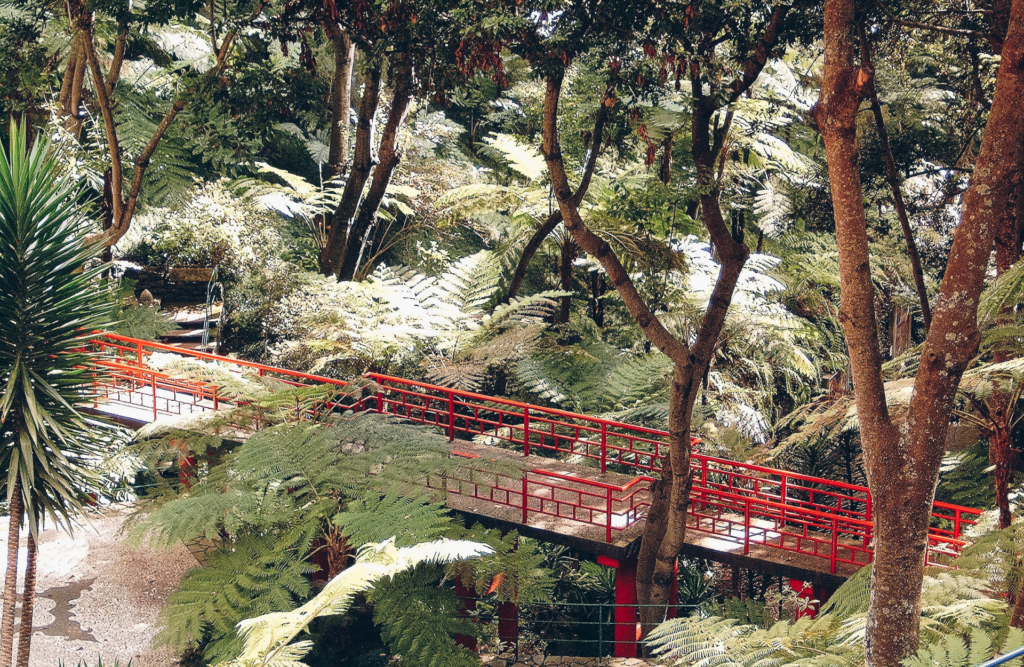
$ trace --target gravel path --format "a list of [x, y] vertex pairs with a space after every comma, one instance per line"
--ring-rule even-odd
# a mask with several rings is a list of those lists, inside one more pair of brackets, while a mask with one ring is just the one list
[[[116, 658], [124, 666], [130, 658], [133, 667], [170, 667], [176, 663], [168, 648], [153, 649], [152, 643], [160, 610], [186, 571], [198, 563], [180, 542], [168, 551], [134, 550], [122, 545], [119, 531], [127, 515], [123, 508], [106, 508], [102, 513], [86, 517], [71, 537], [55, 530], [44, 531], [40, 537], [37, 589], [31, 667], [58, 667], [61, 659], [66, 667], [76, 667], [80, 661], [94, 667], [98, 656], [102, 657], [105, 667], [112, 667]], [[6, 566], [7, 518], [0, 520], [0, 571]], [[25, 559], [24, 546], [19, 561], [23, 572]]]

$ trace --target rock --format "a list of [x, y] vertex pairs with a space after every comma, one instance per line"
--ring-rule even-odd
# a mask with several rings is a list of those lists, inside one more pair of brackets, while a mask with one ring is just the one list
[[154, 303], [154, 298], [152, 294], [148, 289], [144, 289], [141, 293], [138, 298], [138, 303], [143, 306], [150, 306]]

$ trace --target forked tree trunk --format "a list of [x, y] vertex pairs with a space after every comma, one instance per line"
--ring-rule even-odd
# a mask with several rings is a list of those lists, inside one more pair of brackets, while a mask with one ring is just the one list
[[33, 631], [33, 622], [37, 566], [37, 545], [34, 536], [30, 533], [27, 539], [27, 557], [25, 581], [23, 586], [18, 645], [16, 667], [29, 667], [29, 661]]
[[[669, 450], [662, 450], [662, 479], [656, 484], [641, 549], [639, 565], [647, 567], [642, 575], [638, 569], [638, 591], [642, 605], [668, 605], [676, 559], [684, 542], [691, 480], [690, 459], [690, 438], [692, 411], [704, 368], [708, 364], [727, 312], [740, 270], [747, 255], [745, 245], [734, 241], [719, 217], [707, 223], [713, 239], [725, 249], [723, 267], [692, 348], [672, 335], [649, 308], [607, 241], [594, 234], [582, 220], [563, 163], [557, 126], [562, 77], [556, 74], [547, 79], [544, 107], [542, 151], [565, 227], [582, 250], [600, 262], [627, 309], [650, 341], [673, 361], [674, 367], [669, 412]], [[642, 608], [642, 621], [649, 626], [661, 620], [665, 610], [647, 606]], [[710, 197], [717, 201], [717, 190]], [[715, 145], [721, 147], [724, 136]]]
[[895, 667], [918, 649], [922, 582], [928, 542], [928, 524], [956, 391], [966, 365], [978, 349], [979, 334], [976, 323], [977, 307], [998, 223], [1002, 218], [1014, 183], [1015, 161], [1024, 133], [1024, 117], [1018, 112], [1024, 102], [1024, 72], [1020, 71], [1024, 47], [1024, 0], [1015, 0], [997, 78], [996, 92], [971, 183], [963, 199], [962, 214], [922, 355], [905, 426], [896, 426], [889, 413], [884, 389], [857, 147], [856, 120], [861, 100], [867, 97], [873, 70], [855, 65], [856, 45], [855, 0], [825, 0], [825, 63], [820, 96], [812, 115], [825, 142], [839, 251], [842, 298], [840, 319], [843, 325], [851, 362], [866, 470], [872, 494], [875, 529], [875, 547], [870, 606], [866, 635], [866, 657], [869, 667]]
[[9, 509], [9, 518], [8, 547], [3, 602], [3, 617], [0, 629], [0, 667], [10, 667], [12, 663], [14, 640], [14, 623], [17, 600], [18, 559], [19, 549], [19, 535], [23, 511], [21, 476], [16, 479], [10, 502]]
[[396, 168], [401, 160], [402, 154], [398, 146], [399, 133], [407, 115], [413, 92], [413, 72], [407, 57], [396, 56], [397, 61], [394, 65], [395, 77], [393, 84], [393, 95], [386, 122], [382, 133], [378, 152], [379, 158], [370, 182], [348, 234], [348, 244], [337, 272], [338, 280], [348, 281], [354, 278], [367, 245], [372, 240], [372, 233], [377, 221], [378, 212]]

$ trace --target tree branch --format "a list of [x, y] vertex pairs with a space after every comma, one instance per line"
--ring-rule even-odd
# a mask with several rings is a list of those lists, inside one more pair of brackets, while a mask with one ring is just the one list
[[[608, 110], [614, 102], [614, 84], [609, 84], [599, 103], [590, 145], [590, 150], [579, 185], [572, 197], [573, 205], [578, 208], [585, 196], [591, 182], [603, 141], [603, 131], [607, 120]], [[542, 244], [562, 220], [561, 210], [556, 210], [550, 214], [543, 224], [535, 230], [525, 247], [511, 278], [505, 299], [510, 300], [518, 295], [532, 259]]]
[[592, 232], [581, 219], [566, 175], [557, 132], [557, 119], [562, 80], [562, 74], [558, 73], [547, 78], [544, 104], [542, 153], [546, 161], [553, 189], [566, 227], [581, 248], [600, 262], [613, 286], [617, 289], [628, 311], [654, 345], [678, 365], [689, 366], [691, 362], [689, 347], [670, 333], [643, 300], [625, 269], [607, 242]]

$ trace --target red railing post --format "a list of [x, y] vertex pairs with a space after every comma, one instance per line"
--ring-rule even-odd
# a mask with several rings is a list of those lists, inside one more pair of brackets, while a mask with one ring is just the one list
[[137, 349], [138, 363], [141, 367], [143, 364], [143, 343], [140, 341], [138, 344]]
[[873, 536], [873, 530], [874, 528], [872, 512], [872, 501], [870, 493], [869, 491], [866, 495], [866, 519], [871, 525], [866, 529], [863, 544], [865, 548], [868, 546]]
[[611, 543], [612, 529], [612, 522], [613, 504], [612, 491], [609, 487], [606, 491], [606, 543]]
[[749, 555], [750, 539], [750, 498], [744, 498], [744, 555]]
[[527, 473], [524, 473], [522, 477], [522, 523], [527, 526], [528, 510], [528, 486]]
[[960, 539], [961, 535], [961, 512], [959, 508], [954, 511], [954, 538]]
[[784, 506], [781, 510], [781, 522], [780, 527], [784, 528], [786, 524], [786, 511], [785, 507], [788, 494], [788, 489], [787, 482], [788, 478], [785, 474], [781, 475], [780, 488], [780, 503]]
[[212, 393], [213, 406], [213, 410], [218, 412], [219, 408], [219, 387], [215, 386]]
[[454, 394], [452, 391], [448, 391], [448, 420], [449, 442], [454, 441], [455, 435], [455, 425], [454, 421], [455, 417], [454, 404]]
[[837, 563], [838, 535], [837, 517], [833, 516], [831, 520], [832, 528], [830, 563], [830, 572], [835, 575]]
[[530, 416], [528, 407], [524, 407], [523, 412], [524, 417], [523, 430], [524, 456], [530, 456], [530, 439], [529, 422]]
[[607, 425], [603, 421], [601, 424], [601, 470], [603, 474], [607, 471]]

